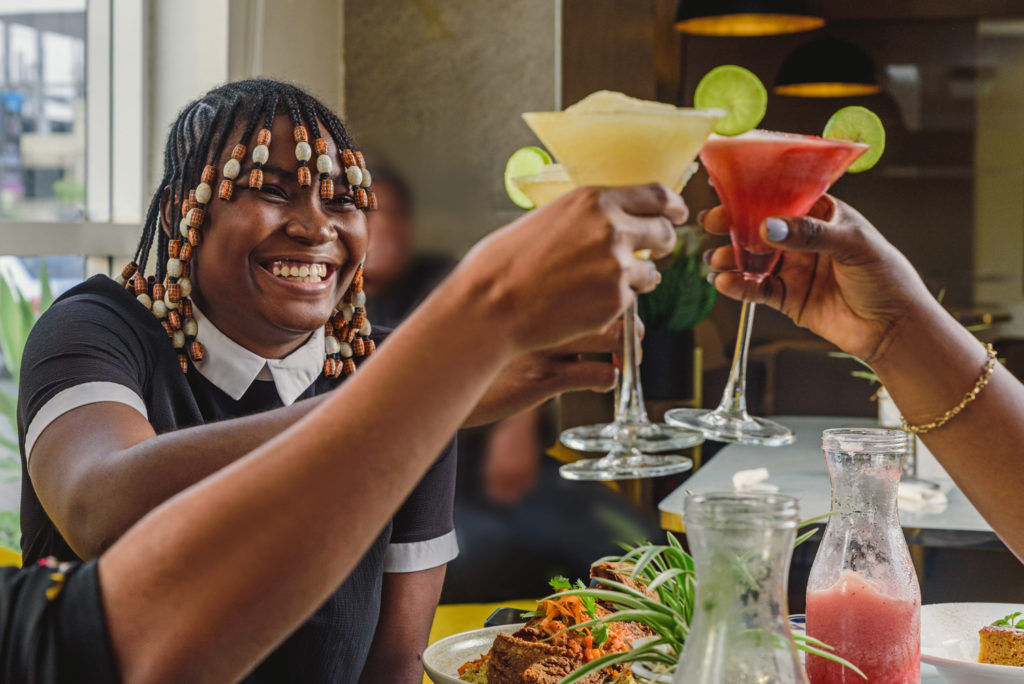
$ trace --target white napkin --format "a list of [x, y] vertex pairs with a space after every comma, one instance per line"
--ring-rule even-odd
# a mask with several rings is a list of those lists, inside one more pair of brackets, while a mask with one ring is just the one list
[[779, 486], [765, 482], [769, 476], [769, 472], [767, 468], [762, 467], [760, 468], [737, 471], [732, 477], [734, 491], [738, 493], [749, 492], [760, 492], [775, 493], [779, 491]]
[[948, 504], [948, 500], [944, 492], [927, 483], [911, 482], [900, 482], [898, 492], [898, 503], [901, 508], [908, 511], [937, 513], [945, 510]]

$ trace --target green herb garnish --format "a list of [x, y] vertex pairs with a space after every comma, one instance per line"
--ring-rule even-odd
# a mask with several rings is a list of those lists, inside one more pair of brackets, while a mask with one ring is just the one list
[[551, 578], [548, 583], [554, 591], [563, 591], [571, 588], [571, 584], [569, 579], [560, 575]]
[[593, 645], [598, 648], [604, 644], [608, 639], [609, 635], [608, 624], [602, 623], [595, 626], [592, 631], [593, 641]]
[[1024, 629], [1024, 618], [1018, 619], [1020, 616], [1024, 615], [1024, 613], [1017, 611], [998, 620], [992, 623], [992, 626], [998, 626], [1007, 627], [1015, 629]]

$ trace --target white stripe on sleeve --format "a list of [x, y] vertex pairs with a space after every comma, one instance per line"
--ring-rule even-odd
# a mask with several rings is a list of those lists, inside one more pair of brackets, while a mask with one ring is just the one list
[[457, 557], [459, 552], [455, 531], [453, 530], [441, 536], [418, 542], [390, 544], [385, 554], [383, 572], [388, 573], [402, 573], [415, 572], [432, 568], [445, 564]]
[[62, 415], [76, 408], [90, 404], [102, 402], [114, 402], [124, 404], [135, 409], [148, 420], [148, 413], [142, 398], [131, 389], [118, 383], [99, 381], [80, 384], [60, 391], [44, 404], [36, 414], [26, 430], [25, 445], [26, 462], [30, 457], [35, 443], [45, 428]]

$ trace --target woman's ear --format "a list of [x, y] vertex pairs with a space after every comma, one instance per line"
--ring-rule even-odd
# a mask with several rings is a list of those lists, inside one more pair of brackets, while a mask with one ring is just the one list
[[165, 187], [161, 193], [160, 202], [160, 210], [159, 212], [161, 229], [167, 234], [170, 239], [176, 239], [176, 226], [172, 226], [173, 201], [169, 187]]

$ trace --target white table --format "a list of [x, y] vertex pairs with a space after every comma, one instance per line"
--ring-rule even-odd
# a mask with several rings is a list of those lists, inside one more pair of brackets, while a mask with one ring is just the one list
[[[782, 447], [760, 447], [731, 444], [721, 450], [682, 485], [660, 502], [662, 527], [683, 532], [682, 510], [686, 492], [701, 493], [732, 491], [732, 476], [736, 471], [760, 467], [767, 468], [770, 475], [768, 482], [778, 486], [780, 492], [799, 498], [801, 519], [826, 514], [830, 509], [830, 483], [821, 445], [821, 434], [826, 428], [875, 424], [868, 419], [843, 417], [780, 416], [773, 418], [794, 430], [797, 438], [794, 444]], [[941, 483], [948, 499], [948, 506], [940, 512], [911, 512], [901, 509], [900, 518], [910, 544], [925, 546], [1001, 549], [1005, 548], [975, 508], [951, 481]]]

